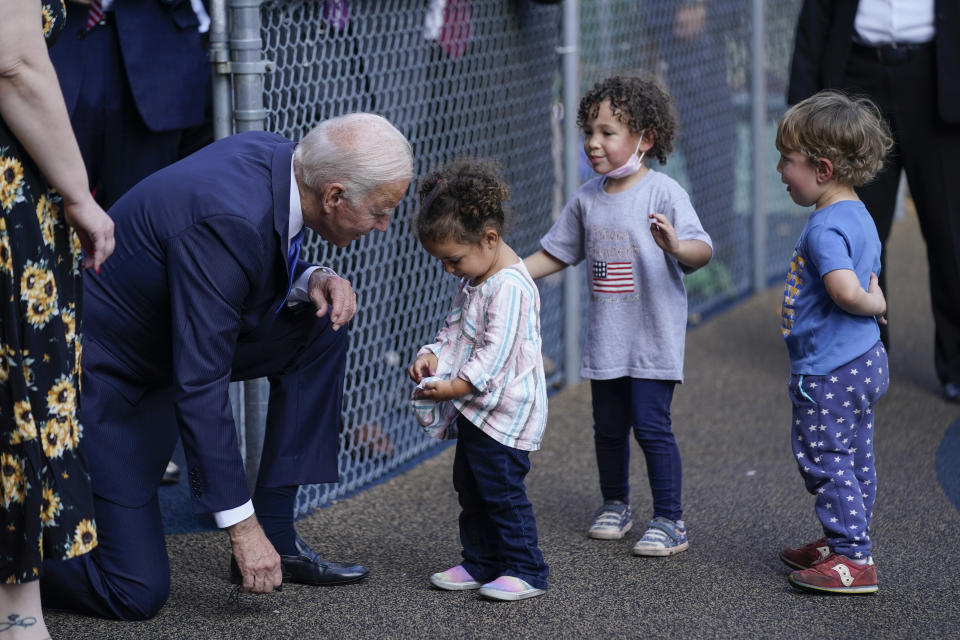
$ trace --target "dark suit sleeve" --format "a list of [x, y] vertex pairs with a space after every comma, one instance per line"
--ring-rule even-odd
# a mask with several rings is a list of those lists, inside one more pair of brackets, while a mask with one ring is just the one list
[[824, 88], [820, 78], [820, 72], [823, 63], [822, 59], [825, 54], [830, 27], [829, 21], [831, 0], [805, 0], [797, 23], [787, 96], [787, 104], [795, 104]]
[[249, 498], [228, 392], [232, 366], [245, 303], [258, 275], [264, 271], [263, 240], [249, 222], [234, 216], [223, 215], [206, 219], [188, 228], [167, 244], [167, 262], [172, 324], [172, 353], [175, 412], [190, 471], [190, 486], [197, 511], [207, 512], [226, 510], [244, 504]]

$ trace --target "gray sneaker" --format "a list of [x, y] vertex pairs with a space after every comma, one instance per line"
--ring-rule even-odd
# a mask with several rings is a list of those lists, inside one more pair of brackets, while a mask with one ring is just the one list
[[596, 539], [621, 539], [632, 528], [632, 512], [629, 504], [619, 501], [607, 501], [594, 513], [593, 522], [588, 531], [588, 537]]
[[633, 546], [633, 554], [640, 556], [670, 556], [686, 550], [689, 546], [686, 528], [683, 520], [674, 521], [658, 515], [648, 524], [648, 528], [641, 539]]

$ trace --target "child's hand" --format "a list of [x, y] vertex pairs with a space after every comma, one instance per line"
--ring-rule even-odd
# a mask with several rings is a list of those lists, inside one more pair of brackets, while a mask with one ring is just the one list
[[665, 252], [671, 255], [676, 255], [680, 248], [680, 243], [674, 228], [665, 215], [658, 213], [653, 213], [648, 216], [652, 221], [650, 227], [652, 235], [657, 245]]
[[419, 384], [423, 378], [434, 375], [438, 365], [438, 359], [436, 355], [432, 353], [427, 353], [418, 357], [408, 369], [408, 374], [412, 381]]
[[887, 309], [885, 297], [879, 285], [878, 277], [875, 273], [871, 273], [867, 292], [871, 297], [878, 296], [881, 305], [881, 309], [879, 313], [875, 314], [877, 320], [880, 325], [887, 325], [888, 323], [885, 314]]
[[437, 402], [448, 400], [464, 396], [470, 393], [476, 393], [476, 388], [468, 381], [460, 377], [456, 377], [448, 380], [440, 378], [427, 379], [422, 381], [417, 387], [415, 398], [425, 398]]
[[439, 379], [425, 382], [419, 392], [420, 397], [426, 398], [436, 402], [447, 400], [458, 397], [462, 395], [454, 391], [452, 381]]

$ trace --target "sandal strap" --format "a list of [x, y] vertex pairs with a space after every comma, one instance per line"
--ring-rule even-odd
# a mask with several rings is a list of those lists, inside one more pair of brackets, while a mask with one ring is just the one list
[[596, 520], [601, 521], [612, 521], [619, 522], [623, 515], [612, 511], [607, 511], [600, 514], [596, 517]]
[[[645, 538], [647, 534], [662, 532], [674, 543], [679, 543], [681, 540], [681, 536], [677, 533], [675, 525], [671, 523], [656, 519], [650, 521], [648, 524], [648, 529], [644, 536]], [[650, 529], [655, 529], [659, 531], [650, 532]]]

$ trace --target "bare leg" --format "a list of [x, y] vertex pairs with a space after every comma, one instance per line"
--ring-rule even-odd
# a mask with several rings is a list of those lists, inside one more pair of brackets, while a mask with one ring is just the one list
[[36, 580], [21, 584], [0, 584], [0, 640], [38, 640], [50, 638], [42, 615], [39, 581]]

